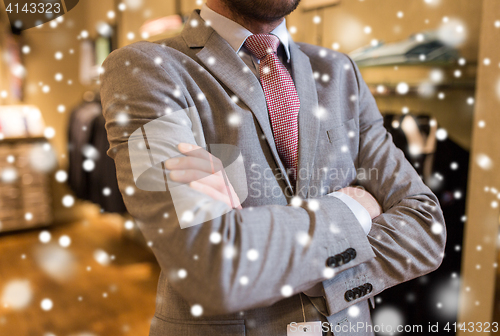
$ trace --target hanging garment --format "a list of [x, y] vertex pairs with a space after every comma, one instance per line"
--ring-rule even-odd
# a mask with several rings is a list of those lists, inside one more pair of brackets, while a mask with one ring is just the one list
[[99, 98], [91, 102], [85, 102], [74, 109], [71, 115], [68, 130], [68, 145], [69, 155], [68, 184], [78, 198], [90, 201], [101, 206], [103, 211], [120, 213], [127, 212], [117, 185], [116, 172], [114, 161], [108, 157], [106, 152], [109, 148], [105, 127], [105, 121], [102, 115], [102, 109]]
[[[393, 137], [395, 143], [404, 153], [407, 158], [438, 198], [442, 209], [447, 227], [447, 240], [444, 259], [441, 265], [436, 271], [386, 290], [378, 296], [380, 304], [377, 308], [388, 307], [396, 308], [405, 320], [405, 324], [420, 325], [424, 326], [423, 332], [415, 333], [415, 335], [432, 335], [425, 326], [439, 322], [440, 325], [448, 323], [452, 324], [457, 321], [457, 312], [459, 293], [459, 284], [461, 264], [461, 247], [463, 238], [465, 207], [465, 197], [467, 190], [467, 181], [469, 153], [449, 138], [441, 140], [432, 139], [432, 130], [437, 125], [431, 125], [431, 118], [427, 116], [417, 116], [384, 114], [384, 125]], [[408, 117], [414, 120], [423, 139], [431, 138], [434, 143], [430, 151], [412, 154], [410, 149], [412, 136], [402, 127], [404, 120]], [[425, 167], [429, 160], [431, 168], [427, 173]], [[402, 335], [414, 335], [411, 333], [402, 333]]]

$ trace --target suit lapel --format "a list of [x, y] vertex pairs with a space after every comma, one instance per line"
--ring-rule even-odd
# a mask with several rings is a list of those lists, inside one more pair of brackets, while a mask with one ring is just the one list
[[300, 99], [299, 122], [298, 121], [299, 128], [298, 169], [299, 177], [296, 184], [296, 194], [303, 198], [307, 197], [310, 179], [313, 169], [313, 165], [317, 147], [320, 125], [320, 119], [315, 115], [318, 108], [318, 100], [316, 86], [310, 61], [307, 55], [300, 50], [298, 46], [290, 39], [290, 49], [293, 79]]
[[[198, 11], [194, 11], [186, 23], [182, 35], [184, 39], [190, 48], [202, 48], [196, 55], [211, 73], [229, 88], [240, 99], [249, 107], [257, 120], [265, 136], [277, 164], [285, 177], [287, 185], [291, 186], [276, 148], [270, 123], [266, 100], [259, 81], [228, 43], [210, 27], [205, 25], [203, 19], [199, 16]], [[204, 24], [190, 24], [194, 20]]]

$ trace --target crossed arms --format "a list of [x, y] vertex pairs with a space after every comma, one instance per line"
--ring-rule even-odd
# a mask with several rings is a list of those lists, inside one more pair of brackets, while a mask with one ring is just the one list
[[[432, 271], [442, 262], [446, 234], [443, 217], [436, 197], [424, 184], [385, 130], [374, 100], [354, 64], [354, 70], [358, 80], [359, 128], [360, 149], [357, 163], [359, 167], [378, 167], [379, 179], [358, 181], [381, 206], [381, 213], [373, 218], [371, 231], [366, 235], [353, 213], [341, 200], [329, 196], [303, 200], [300, 205], [272, 205], [249, 208], [237, 208], [227, 212], [228, 205], [222, 197], [213, 193], [213, 186], [194, 183], [185, 196], [193, 200], [192, 214], [196, 218], [204, 218], [208, 213], [225, 213], [201, 225], [180, 229], [169, 192], [151, 192], [134, 188], [128, 146], [128, 135], [158, 116], [167, 107], [174, 111], [186, 109], [197, 92], [190, 92], [169, 65], [157, 66], [154, 53], [130, 46], [112, 53], [105, 62], [101, 93], [110, 147], [109, 154], [116, 162], [118, 182], [128, 210], [137, 220], [161, 267], [169, 276], [170, 284], [191, 304], [201, 304], [205, 314], [222, 314], [271, 305], [286, 296], [305, 291], [322, 281], [329, 312], [334, 314], [357, 302], [344, 300], [345, 285], [350, 279], [365, 278], [373, 284], [373, 291], [362, 299], [376, 295], [387, 288]], [[182, 155], [179, 144], [203, 145], [192, 129], [195, 120], [183, 113], [162, 117], [162, 133], [149, 136], [148, 140], [163, 143], [159, 155], [166, 158]], [[356, 250], [356, 258], [348, 263], [336, 266], [333, 277], [324, 263], [328, 258], [343, 251], [348, 247]], [[306, 244], [299, 243], [296, 238], [305, 233], [309, 237]], [[162, 177], [155, 175], [151, 183], [166, 184]], [[127, 113], [127, 123], [120, 122], [123, 111]], [[188, 275], [181, 278], [177, 276], [179, 270]], [[125, 62], [131, 63], [131, 69], [124, 69]], [[140, 69], [139, 75], [133, 73], [132, 67]]]

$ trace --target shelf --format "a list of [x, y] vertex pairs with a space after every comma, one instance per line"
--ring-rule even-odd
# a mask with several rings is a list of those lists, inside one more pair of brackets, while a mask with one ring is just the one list
[[3, 144], [22, 143], [42, 142], [48, 142], [48, 141], [45, 137], [39, 136], [41, 137], [16, 137], [6, 138], [0, 139], [0, 145]]
[[[419, 87], [423, 82], [433, 86], [436, 91], [463, 90], [475, 91], [476, 83], [477, 64], [472, 63], [461, 66], [457, 64], [441, 63], [431, 63], [428, 62], [419, 64], [407, 64], [359, 67], [363, 77], [374, 96], [389, 96], [393, 95], [404, 96], [397, 94], [396, 89], [397, 85], [403, 82], [409, 85], [409, 89], [407, 95], [417, 95]], [[377, 88], [382, 85], [385, 89], [383, 92]], [[459, 76], [454, 73], [457, 71], [461, 72]]]

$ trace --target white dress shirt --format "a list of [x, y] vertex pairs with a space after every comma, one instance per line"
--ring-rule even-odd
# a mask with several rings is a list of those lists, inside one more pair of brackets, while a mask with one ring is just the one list
[[[200, 14], [203, 20], [213, 28], [232, 48], [237, 53], [252, 72], [259, 78], [259, 65], [260, 61], [245, 48], [244, 43], [248, 37], [253, 34], [248, 30], [239, 24], [224, 16], [217, 13], [204, 4], [201, 9]], [[359, 202], [344, 193], [338, 192], [334, 192], [327, 195], [338, 198], [346, 204], [356, 217], [366, 234], [370, 231], [372, 223], [370, 214]], [[281, 42], [277, 52], [278, 56], [280, 60], [288, 70], [291, 73], [289, 42], [291, 38], [287, 29], [285, 18], [270, 34], [278, 37]]]
[[[259, 68], [260, 60], [245, 48], [244, 43], [248, 36], [253, 35], [251, 32], [239, 24], [233, 21], [228, 18], [217, 13], [204, 4], [201, 9], [200, 16], [224, 39], [241, 58], [251, 71], [259, 78], [260, 78]], [[286, 26], [286, 22], [284, 19], [281, 24], [276, 27], [270, 34], [275, 35], [281, 42], [277, 52], [278, 57], [290, 73], [290, 61], [289, 41], [290, 37]]]

